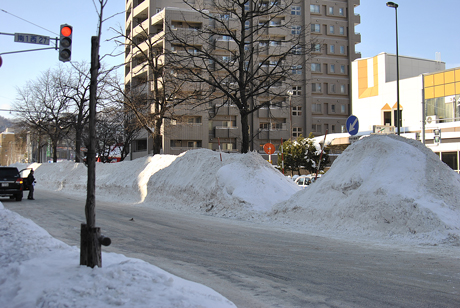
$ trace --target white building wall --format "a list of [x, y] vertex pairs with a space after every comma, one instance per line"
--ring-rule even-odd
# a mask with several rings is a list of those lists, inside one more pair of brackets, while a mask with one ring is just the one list
[[[383, 53], [381, 53], [375, 57], [364, 59], [358, 59], [352, 62], [352, 114], [358, 117], [359, 121], [359, 131], [371, 131], [374, 125], [384, 125], [383, 113], [382, 109], [391, 108], [392, 123], [396, 123], [394, 117], [397, 101], [396, 70], [396, 56]], [[443, 70], [446, 63], [429, 60], [406, 57], [400, 57], [400, 75], [401, 77], [399, 85], [400, 99], [400, 107], [402, 111], [402, 122], [401, 133], [410, 130], [420, 130], [422, 125], [422, 100], [423, 78], [421, 74]], [[362, 93], [360, 98], [359, 78], [363, 78], [358, 71], [358, 61], [367, 61], [367, 88], [376, 87], [375, 92]], [[375, 67], [374, 64], [375, 58], [377, 62], [378, 73], [374, 72]], [[377, 75], [376, 81], [374, 73], [378, 74]]]

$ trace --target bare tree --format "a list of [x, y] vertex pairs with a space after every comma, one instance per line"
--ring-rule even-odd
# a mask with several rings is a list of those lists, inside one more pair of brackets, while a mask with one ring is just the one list
[[57, 162], [57, 145], [69, 132], [69, 123], [67, 119], [69, 107], [69, 89], [60, 85], [69, 81], [69, 76], [59, 69], [54, 71], [50, 69], [42, 74], [37, 80], [29, 82], [23, 89], [18, 89], [19, 98], [14, 104], [13, 108], [20, 111], [20, 117], [30, 128], [35, 130], [41, 135], [46, 135], [51, 142], [53, 154], [53, 162]]
[[253, 134], [250, 129], [249, 115], [261, 108], [281, 104], [287, 95], [292, 74], [293, 67], [304, 67], [311, 53], [312, 41], [306, 42], [305, 28], [293, 24], [289, 19], [291, 5], [299, 0], [272, 1], [262, 0], [215, 0], [191, 2], [184, 0], [191, 10], [199, 14], [205, 23], [200, 28], [190, 22], [187, 27], [196, 27], [194, 35], [188, 36], [179, 31], [172, 31], [171, 24], [167, 39], [171, 46], [166, 62], [179, 71], [176, 78], [187, 83], [200, 84], [201, 96], [200, 104], [208, 104], [216, 108], [231, 104], [237, 107], [241, 116], [242, 152], [248, 152]]
[[[71, 123], [75, 133], [75, 161], [79, 163], [82, 159], [80, 150], [82, 146], [84, 130], [87, 129], [89, 117], [90, 67], [85, 63], [72, 62], [72, 67], [67, 71], [73, 76], [69, 79], [69, 83], [61, 86], [71, 89], [68, 99], [71, 103], [71, 111], [74, 116]], [[102, 109], [114, 103], [118, 80], [114, 70], [110, 69], [108, 70], [104, 70], [99, 75], [97, 82], [97, 86], [98, 90], [96, 99], [97, 101], [97, 108]]]

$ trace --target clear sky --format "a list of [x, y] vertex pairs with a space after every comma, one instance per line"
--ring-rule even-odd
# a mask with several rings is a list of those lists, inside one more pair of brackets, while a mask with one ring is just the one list
[[[431, 59], [435, 60], [437, 51], [441, 56], [441, 60], [446, 63], [446, 68], [460, 67], [460, 34], [459, 28], [460, 0], [439, 0], [434, 2], [426, 0], [394, 0], [398, 5], [399, 55]], [[91, 36], [96, 35], [98, 17], [92, 0], [50, 0], [44, 1], [23, 0], [19, 1], [2, 1], [0, 5], [0, 33], [29, 33], [57, 37], [61, 24], [66, 23], [74, 27], [72, 55], [72, 61], [90, 61], [90, 46]], [[356, 45], [356, 49], [364, 57], [371, 57], [383, 52], [396, 53], [395, 9], [386, 7], [386, 0], [361, 0], [361, 4], [356, 8], [355, 13], [361, 15], [361, 23], [354, 30], [361, 34], [361, 43]], [[55, 49], [3, 55], [3, 64], [0, 68], [0, 109], [9, 109], [16, 96], [16, 87], [23, 88], [28, 81], [36, 79], [40, 73], [60, 65], [71, 65], [58, 61], [58, 53]], [[108, 27], [124, 27], [124, 13], [109, 20], [103, 25], [101, 55], [112, 52], [116, 43], [105, 40], [115, 35]], [[39, 48], [46, 46], [20, 43], [15, 43], [13, 36], [0, 35], [0, 53], [11, 51]], [[124, 11], [125, 0], [109, 0], [104, 16], [108, 17], [118, 12]], [[105, 58], [105, 62], [111, 65], [123, 63], [123, 57], [117, 58]], [[0, 112], [0, 115], [10, 117], [9, 112]]]

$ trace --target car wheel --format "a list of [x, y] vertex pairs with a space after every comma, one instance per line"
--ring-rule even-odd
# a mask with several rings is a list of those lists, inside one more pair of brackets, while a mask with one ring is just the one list
[[23, 194], [21, 193], [19, 194], [17, 194], [16, 197], [16, 201], [21, 201], [23, 197]]

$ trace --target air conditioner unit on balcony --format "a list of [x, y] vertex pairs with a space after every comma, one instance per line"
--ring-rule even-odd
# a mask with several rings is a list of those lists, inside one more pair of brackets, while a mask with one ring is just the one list
[[431, 115], [433, 116], [427, 116], [426, 119], [426, 124], [431, 125], [435, 125], [437, 123], [437, 119], [438, 120], [436, 115]]

